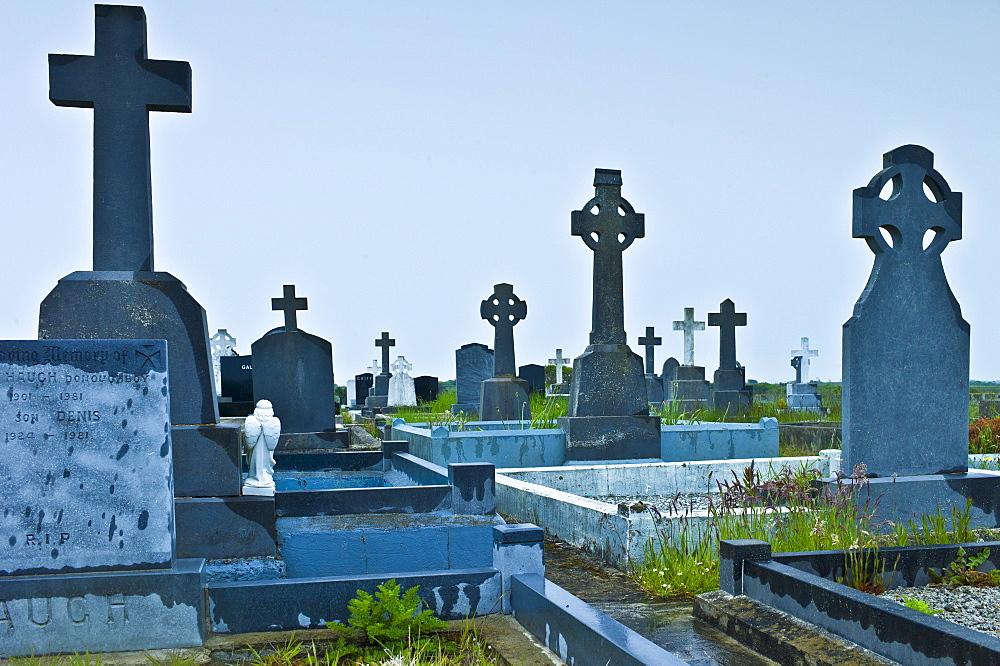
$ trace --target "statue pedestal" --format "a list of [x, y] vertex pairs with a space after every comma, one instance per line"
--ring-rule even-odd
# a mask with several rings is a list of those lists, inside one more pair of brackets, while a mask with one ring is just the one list
[[570, 394], [569, 417], [649, 415], [643, 360], [626, 345], [592, 345], [588, 346], [583, 354], [575, 359]]

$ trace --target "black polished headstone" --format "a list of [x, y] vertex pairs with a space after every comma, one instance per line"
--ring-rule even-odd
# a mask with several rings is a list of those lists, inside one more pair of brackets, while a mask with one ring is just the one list
[[226, 356], [220, 357], [220, 366], [222, 389], [222, 396], [230, 398], [236, 402], [252, 401], [254, 397], [253, 388], [253, 376], [252, 355], [243, 356]]
[[366, 399], [369, 395], [370, 390], [373, 386], [375, 376], [371, 373], [362, 373], [355, 376], [355, 403], [359, 406], [363, 406]]
[[417, 399], [422, 402], [430, 402], [436, 400], [439, 394], [439, 381], [437, 376], [419, 376], [414, 378], [414, 386]]
[[528, 383], [528, 390], [532, 392], [539, 391], [544, 391], [545, 387], [545, 367], [537, 364], [527, 364], [518, 368], [518, 377]]
[[513, 332], [514, 326], [526, 317], [527, 305], [514, 294], [512, 285], [504, 283], [494, 285], [494, 292], [481, 303], [480, 315], [494, 327], [494, 372], [492, 377], [481, 383], [479, 416], [482, 421], [530, 419], [530, 407], [529, 390], [527, 382], [515, 376], [516, 368]]
[[[962, 238], [962, 193], [952, 191], [943, 177], [933, 167], [933, 154], [922, 146], [906, 145], [884, 154], [883, 168], [867, 185], [854, 191], [853, 237], [864, 238], [875, 255], [871, 277], [843, 330], [843, 469], [849, 473], [859, 464], [866, 465], [869, 476], [925, 475], [967, 471], [968, 462], [969, 342], [970, 329], [949, 286], [940, 255], [949, 243]], [[930, 230], [934, 238], [925, 238]]]
[[148, 111], [190, 111], [191, 71], [187, 63], [147, 59], [145, 14], [141, 7], [96, 5], [95, 56], [49, 55], [50, 100], [57, 105], [94, 109], [93, 180], [93, 272], [76, 272], [62, 279], [40, 305], [39, 338], [102, 339], [166, 339], [170, 345], [171, 422], [175, 425], [218, 423], [213, 370], [205, 312], [179, 280], [167, 273], [153, 271], [153, 244]]
[[281, 420], [283, 434], [294, 433], [309, 433], [335, 430], [335, 389], [332, 359], [332, 345], [324, 339], [298, 329], [294, 311], [306, 308], [305, 299], [295, 299], [288, 303], [289, 292], [286, 285], [285, 299], [272, 299], [272, 310], [284, 310], [286, 322], [296, 326], [293, 331], [280, 327], [270, 331], [252, 344], [254, 400], [266, 399], [272, 403], [275, 415]]

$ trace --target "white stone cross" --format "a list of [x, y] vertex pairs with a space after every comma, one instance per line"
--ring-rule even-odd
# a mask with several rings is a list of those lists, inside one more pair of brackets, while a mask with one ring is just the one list
[[412, 364], [406, 360], [404, 356], [397, 356], [397, 359], [390, 365], [394, 373], [401, 373], [408, 374], [412, 368]]
[[372, 375], [376, 375], [381, 373], [381, 368], [378, 359], [373, 359], [372, 365], [368, 369], [367, 367], [367, 372], [371, 373]]
[[791, 354], [793, 358], [800, 358], [800, 372], [803, 383], [808, 383], [810, 378], [809, 373], [809, 357], [816, 357], [820, 354], [818, 350], [813, 350], [809, 348], [809, 337], [801, 337], [801, 350], [792, 350]]
[[705, 331], [705, 321], [694, 321], [694, 308], [684, 308], [684, 319], [681, 321], [673, 321], [673, 330], [678, 331], [683, 331], [684, 337], [684, 366], [694, 366], [694, 331]]
[[571, 359], [563, 358], [561, 348], [557, 348], [555, 358], [549, 358], [548, 363], [555, 365], [556, 380], [556, 384], [563, 384], [563, 367], [566, 361]]

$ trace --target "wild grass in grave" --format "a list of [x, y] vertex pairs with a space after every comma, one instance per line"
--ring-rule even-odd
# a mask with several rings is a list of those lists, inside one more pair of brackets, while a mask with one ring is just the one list
[[755, 423], [765, 417], [774, 417], [781, 423], [790, 423], [806, 421], [840, 421], [840, 405], [833, 407], [826, 414], [810, 411], [788, 411], [777, 403], [752, 403], [746, 412], [738, 413], [708, 409], [685, 411], [681, 409], [679, 401], [665, 401], [652, 408], [653, 414], [661, 417], [661, 425], [675, 425], [699, 422]]

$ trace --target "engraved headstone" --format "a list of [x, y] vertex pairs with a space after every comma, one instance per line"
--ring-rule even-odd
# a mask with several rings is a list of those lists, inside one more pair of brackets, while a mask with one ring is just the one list
[[736, 356], [736, 328], [747, 325], [747, 313], [737, 313], [732, 299], [726, 299], [720, 305], [719, 313], [708, 314], [708, 325], [719, 327], [720, 343], [720, 356], [719, 366], [714, 375], [714, 384], [713, 397], [714, 407], [717, 411], [736, 414], [744, 412], [750, 407], [751, 393], [746, 387], [745, 378], [745, 368], [738, 363]]
[[529, 388], [527, 382], [517, 377], [513, 333], [514, 326], [526, 317], [527, 305], [514, 294], [512, 285], [504, 283], [494, 285], [494, 292], [485, 300], [481, 302], [480, 315], [494, 327], [494, 375], [480, 384], [480, 418], [485, 421], [530, 419], [530, 409]]
[[272, 310], [284, 312], [285, 325], [270, 331], [252, 344], [254, 400], [270, 400], [276, 415], [280, 416], [283, 432], [291, 434], [335, 431], [335, 389], [332, 359], [332, 346], [327, 340], [300, 330], [297, 323], [297, 312], [308, 309], [307, 299], [295, 296], [295, 285], [284, 285], [282, 298], [272, 298]]
[[568, 414], [557, 421], [567, 436], [567, 458], [574, 460], [645, 458], [659, 457], [660, 448], [659, 418], [649, 416], [649, 404], [642, 359], [628, 347], [624, 323], [623, 252], [637, 239], [645, 236], [644, 214], [636, 213], [632, 205], [621, 195], [622, 179], [620, 170], [596, 169], [594, 179], [595, 195], [580, 210], [571, 212], [571, 234], [580, 237], [593, 254], [593, 287], [592, 328], [588, 346], [583, 354], [574, 360]]
[[365, 402], [374, 383], [374, 375], [371, 371], [355, 375], [355, 384], [354, 405], [359, 407], [364, 406]]
[[403, 356], [398, 356], [391, 366], [392, 372], [389, 385], [388, 402], [389, 407], [410, 406], [417, 406], [417, 400], [414, 381], [409, 372], [412, 368], [412, 364]]
[[222, 390], [220, 358], [224, 356], [231, 356], [236, 354], [235, 348], [236, 340], [226, 329], [218, 329], [217, 333], [210, 338], [210, 347], [212, 356], [213, 368], [217, 396], [223, 396]]
[[220, 366], [222, 378], [222, 395], [229, 398], [234, 402], [253, 402], [253, 357], [249, 355], [235, 355], [233, 356], [223, 356], [220, 360]]
[[457, 401], [452, 407], [452, 413], [478, 414], [480, 401], [480, 384], [494, 375], [494, 351], [482, 343], [469, 343], [456, 350], [456, 383]]
[[163, 340], [41, 340], [37, 341], [0, 341], [0, 383], [6, 390], [0, 404], [0, 422], [5, 453], [0, 461], [0, 652], [8, 656], [62, 652], [104, 651], [200, 645], [203, 634], [203, 560], [175, 560], [174, 505], [167, 346]]

